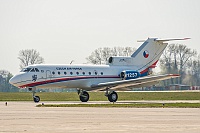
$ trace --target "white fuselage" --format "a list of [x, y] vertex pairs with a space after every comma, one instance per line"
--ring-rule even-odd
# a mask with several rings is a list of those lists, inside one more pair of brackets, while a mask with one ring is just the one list
[[[30, 87], [43, 88], [81, 88], [87, 90], [92, 90], [91, 86], [94, 84], [102, 83], [107, 82], [123, 80], [120, 77], [120, 73], [124, 70], [134, 70], [133, 66], [123, 66], [125, 67], [120, 66], [100, 65], [32, 65], [28, 67], [29, 71], [22, 71], [17, 75], [13, 78], [11, 82], [16, 86], [20, 88]], [[36, 71], [36, 69], [38, 70], [40, 71]]]

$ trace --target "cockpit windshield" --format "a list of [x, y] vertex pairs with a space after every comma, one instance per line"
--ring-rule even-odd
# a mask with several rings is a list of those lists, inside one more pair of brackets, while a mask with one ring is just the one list
[[24, 68], [19, 72], [39, 72], [39, 69], [38, 68], [34, 68], [28, 67], [29, 68]]
[[19, 72], [28, 72], [33, 68], [24, 68]]

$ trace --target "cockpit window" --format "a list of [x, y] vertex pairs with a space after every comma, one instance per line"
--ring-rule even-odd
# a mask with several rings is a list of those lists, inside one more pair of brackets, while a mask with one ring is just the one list
[[39, 69], [37, 68], [34, 69], [36, 70], [34, 71], [39, 72]]
[[30, 72], [35, 72], [35, 68], [32, 68]]
[[28, 72], [33, 68], [25, 68], [20, 71], [22, 72]]
[[25, 68], [20, 71], [21, 72], [39, 72], [39, 69], [37, 68]]

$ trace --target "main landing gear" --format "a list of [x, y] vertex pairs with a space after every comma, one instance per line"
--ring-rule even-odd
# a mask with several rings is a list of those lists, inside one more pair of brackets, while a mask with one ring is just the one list
[[35, 93], [36, 88], [35, 87], [33, 88], [29, 88], [29, 91], [32, 91], [33, 95], [33, 99], [35, 103], [38, 103], [40, 101], [40, 97], [39, 96], [35, 96], [36, 91]]
[[116, 102], [118, 100], [118, 96], [116, 92], [114, 91], [109, 91], [109, 90], [108, 86], [106, 89], [105, 96], [107, 96], [109, 101], [112, 102]]
[[[111, 91], [110, 92], [109, 87], [106, 88], [105, 96], [109, 98], [107, 99], [111, 102], [116, 102], [118, 99], [118, 95], [115, 91]], [[85, 102], [87, 102], [89, 99], [89, 93], [86, 91], [81, 89], [77, 89], [77, 90], [79, 97], [80, 101]]]

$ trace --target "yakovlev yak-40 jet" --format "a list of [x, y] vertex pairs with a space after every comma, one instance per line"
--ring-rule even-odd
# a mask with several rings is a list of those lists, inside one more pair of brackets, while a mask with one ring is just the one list
[[135, 88], [148, 86], [156, 84], [162, 80], [179, 77], [179, 75], [175, 74], [156, 75], [152, 75], [152, 68], [155, 68], [158, 61], [168, 43], [164, 43], [168, 41], [179, 40], [185, 40], [190, 38], [172, 39], [168, 39], [148, 38], [130, 57], [110, 57], [108, 60], [107, 65], [77, 65], [53, 64], [55, 65], [40, 64], [27, 66], [27, 67], [20, 71], [20, 73], [11, 78], [9, 82], [13, 85], [20, 88], [27, 88], [33, 92], [33, 99], [36, 103], [40, 101], [40, 97], [35, 95], [35, 90], [38, 88], [77, 88], [77, 90], [79, 97], [82, 102], [87, 102], [89, 99], [89, 95], [87, 91], [98, 90], [104, 90], [107, 97], [110, 102], [117, 102], [118, 96], [115, 90], [130, 90], [130, 88]]

